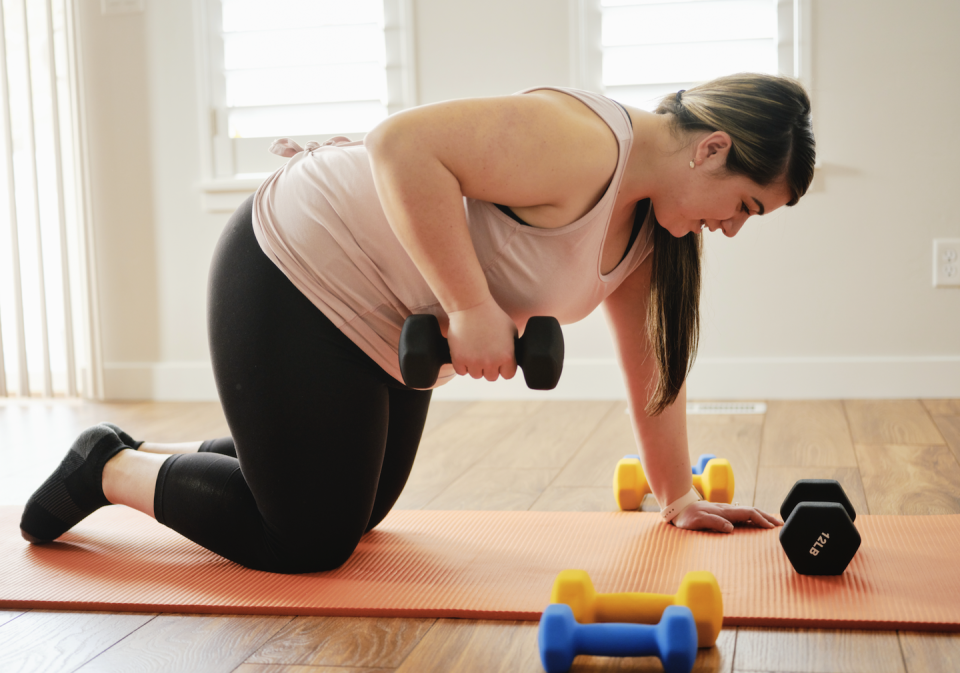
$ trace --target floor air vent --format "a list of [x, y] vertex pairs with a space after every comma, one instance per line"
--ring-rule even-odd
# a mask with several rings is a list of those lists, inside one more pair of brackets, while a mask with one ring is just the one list
[[721, 414], [765, 414], [767, 407], [766, 403], [761, 402], [755, 403], [745, 402], [695, 402], [687, 404], [687, 414], [692, 415]]

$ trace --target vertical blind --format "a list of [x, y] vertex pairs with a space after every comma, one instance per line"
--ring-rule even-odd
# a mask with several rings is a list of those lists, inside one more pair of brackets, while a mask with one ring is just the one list
[[74, 181], [76, 157], [74, 141], [76, 136], [74, 106], [69, 77], [70, 51], [66, 0], [6, 0], [0, 3], [0, 140], [4, 159], [0, 168], [0, 286], [0, 396], [74, 395], [78, 393], [74, 330], [76, 270], [78, 199]]
[[606, 94], [621, 102], [645, 109], [652, 109], [661, 96], [722, 75], [748, 71], [774, 74], [778, 73], [778, 29], [777, 0], [602, 0], [602, 79]]
[[387, 115], [387, 84], [383, 0], [222, 0], [222, 37], [228, 133], [231, 138], [271, 137], [281, 135], [329, 134], [366, 132]]

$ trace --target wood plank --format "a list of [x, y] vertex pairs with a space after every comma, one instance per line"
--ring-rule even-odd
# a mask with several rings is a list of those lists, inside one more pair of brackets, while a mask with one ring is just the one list
[[835, 400], [831, 401], [769, 401], [764, 425], [760, 454], [760, 466], [833, 466], [856, 467], [857, 463], [842, 402]]
[[854, 444], [900, 444], [941, 445], [945, 443], [927, 411], [926, 407], [917, 400], [846, 400], [844, 404]]
[[941, 399], [937, 400], [931, 399], [926, 399], [922, 402], [931, 415], [949, 415], [960, 416], [960, 399]]
[[135, 402], [131, 403], [89, 403], [78, 416], [80, 423], [77, 432], [100, 421], [109, 421], [115, 423], [136, 439], [154, 442], [179, 442], [203, 440], [226, 436], [230, 433], [219, 402]]
[[487, 400], [476, 402], [464, 411], [464, 415], [478, 417], [498, 417], [509, 416], [523, 418], [533, 415], [545, 406], [553, 403], [553, 401], [539, 400], [526, 400], [522, 401], [510, 400]]
[[452, 620], [439, 620], [397, 670], [397, 673], [426, 673], [454, 671], [458, 673], [543, 673], [537, 643], [537, 622]]
[[960, 461], [960, 416], [948, 415], [935, 415], [931, 417], [956, 458]]
[[8, 622], [26, 613], [24, 611], [6, 610], [0, 610], [0, 626], [2, 626]]
[[524, 418], [517, 428], [496, 445], [486, 450], [478, 467], [526, 469], [555, 469], [555, 474], [560, 472], [594, 432], [616, 403], [605, 401], [571, 401], [561, 400], [546, 404]]
[[137, 670], [178, 671], [203, 671], [207, 673], [229, 673], [242, 663], [265, 641], [293, 618], [283, 616], [164, 614], [157, 617], [77, 671], [83, 673], [87, 671], [128, 673], [131, 669], [131, 662], [136, 662]]
[[637, 447], [632, 428], [630, 416], [625, 413], [627, 402], [618, 402], [613, 405], [608, 413], [600, 422], [552, 483], [551, 487], [601, 487], [610, 489], [612, 499], [612, 478], [617, 461], [625, 455], [637, 453]]
[[0, 671], [16, 671], [20, 673], [59, 671], [72, 671], [91, 660], [153, 619], [154, 614], [122, 614], [70, 612], [30, 611], [0, 626]]
[[[687, 418], [690, 461], [695, 462], [702, 453], [710, 453], [729, 459], [734, 470], [736, 484], [735, 499], [742, 502], [752, 502], [763, 418], [761, 415], [693, 415]], [[637, 449], [630, 418], [624, 411], [627, 403], [620, 403], [614, 407], [550, 486], [561, 490], [546, 497], [554, 499], [570, 487], [587, 487], [610, 489], [610, 507], [605, 506], [602, 512], [616, 508], [612, 493], [612, 479], [617, 461], [626, 454], [636, 453]], [[658, 508], [654, 500], [648, 496], [645, 500], [645, 508], [655, 512]]]
[[441, 510], [527, 511], [547, 488], [556, 473], [556, 469], [472, 468], [427, 504], [424, 509]]
[[296, 665], [252, 664], [243, 664], [235, 669], [233, 673], [391, 673], [396, 669], [388, 668], [369, 668], [339, 667]]
[[433, 400], [430, 404], [423, 434], [425, 436], [441, 425], [470, 407], [476, 402], [466, 401]]
[[714, 647], [699, 649], [692, 673], [732, 673], [738, 632], [738, 628], [722, 628]]
[[691, 462], [695, 462], [701, 454], [710, 453], [730, 461], [735, 477], [734, 501], [748, 503], [754, 501], [764, 415], [736, 414], [710, 414], [687, 416], [687, 428], [690, 451]]
[[899, 632], [900, 642], [908, 673], [955, 673], [960, 659], [960, 634], [951, 633], [907, 632]]
[[[459, 477], [425, 506], [430, 509], [451, 510], [471, 509], [516, 511], [529, 509], [610, 411], [613, 402], [577, 402], [559, 401], [544, 406], [520, 420], [515, 429], [498, 442], [482, 451], [482, 459]], [[478, 424], [491, 422], [491, 417], [475, 418]]]
[[[499, 671], [514, 673], [543, 673], [537, 642], [537, 624], [533, 622], [500, 622], [457, 620], [441, 620], [396, 672], [400, 673], [454, 671], [461, 673]], [[655, 673], [663, 670], [659, 660], [653, 657], [633, 658], [581, 656], [577, 657], [571, 672], [576, 673], [605, 673], [620, 672]], [[727, 673], [731, 671], [736, 639], [736, 629], [723, 629], [715, 647], [700, 650], [693, 669], [694, 673]]]
[[287, 624], [244, 662], [250, 664], [276, 664], [371, 668], [396, 668], [411, 652], [435, 623], [433, 619], [350, 618], [336, 617], [298, 617]]
[[837, 631], [829, 630], [740, 628], [738, 632], [734, 665], [734, 672], [759, 671], [805, 673], [905, 673], [905, 667], [896, 632], [868, 631]]
[[556, 511], [579, 512], [583, 511], [594, 512], [617, 511], [617, 504], [611, 487], [557, 486], [552, 484], [543, 491], [530, 508], [531, 511]]
[[757, 493], [752, 505], [762, 510], [779, 516], [781, 505], [788, 492], [798, 479], [835, 479], [840, 482], [856, 512], [863, 514], [875, 514], [869, 509], [859, 469], [851, 467], [760, 467], [758, 476]]
[[470, 413], [471, 407], [438, 427], [421, 441], [417, 457], [407, 483], [396, 505], [395, 509], [421, 509], [480, 461], [488, 447], [495, 445], [516, 428], [523, 418], [515, 415], [492, 416], [480, 418]]
[[953, 514], [960, 513], [960, 465], [950, 450], [944, 446], [857, 445], [855, 447], [859, 461], [864, 490], [871, 514], [895, 514], [910, 515]]

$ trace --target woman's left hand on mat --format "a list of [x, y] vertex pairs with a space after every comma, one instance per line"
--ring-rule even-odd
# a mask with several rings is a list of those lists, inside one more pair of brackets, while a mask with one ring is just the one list
[[679, 528], [695, 530], [714, 530], [720, 532], [733, 532], [734, 524], [741, 523], [749, 523], [762, 528], [771, 528], [783, 525], [782, 521], [777, 517], [752, 507], [710, 502], [705, 500], [692, 503], [684, 509], [672, 522]]

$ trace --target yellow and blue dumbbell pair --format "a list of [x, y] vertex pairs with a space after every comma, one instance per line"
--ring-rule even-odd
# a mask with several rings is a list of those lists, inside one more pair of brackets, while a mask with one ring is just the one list
[[[707, 501], [732, 504], [735, 484], [733, 470], [728, 460], [717, 458], [711, 454], [702, 454], [692, 469], [692, 484]], [[613, 480], [613, 490], [619, 509], [625, 511], [639, 510], [645, 495], [651, 492], [638, 455], [627, 455], [619, 461], [616, 467]]]
[[689, 572], [683, 579], [676, 595], [641, 593], [597, 594], [586, 571], [566, 570], [560, 573], [554, 583], [550, 604], [542, 615], [538, 635], [542, 664], [547, 673], [563, 673], [568, 670], [577, 654], [608, 656], [658, 656], [666, 673], [691, 673], [698, 648], [714, 646], [722, 626], [723, 610], [721, 593], [714, 574], [704, 571]]

